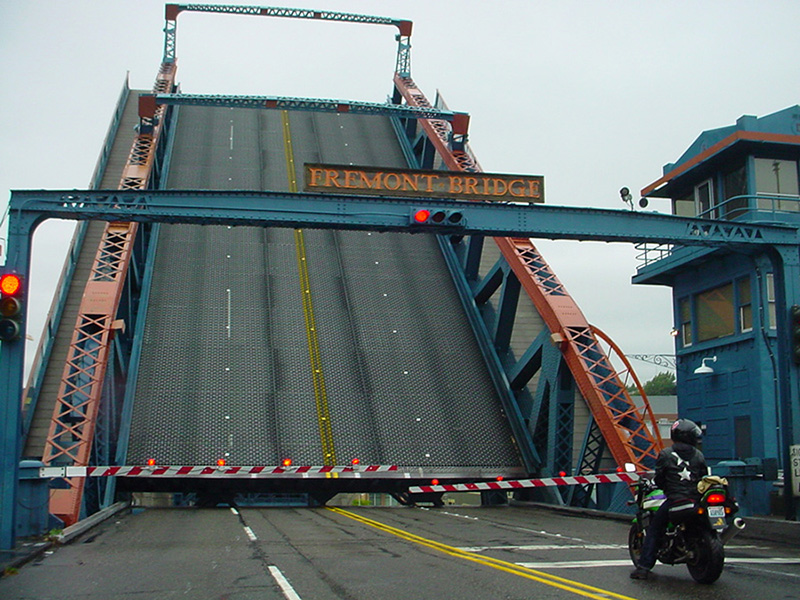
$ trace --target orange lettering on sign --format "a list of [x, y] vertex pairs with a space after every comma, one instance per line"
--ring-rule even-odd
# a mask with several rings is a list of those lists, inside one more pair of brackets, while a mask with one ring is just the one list
[[462, 178], [455, 176], [449, 176], [449, 193], [462, 193], [463, 185]]
[[402, 174], [403, 186], [403, 190], [406, 191], [412, 190], [415, 191], [419, 191], [418, 184], [418, 178], [415, 174], [413, 179], [407, 174]]
[[357, 173], [356, 171], [346, 170], [344, 172], [344, 187], [350, 189], [358, 189], [358, 186], [355, 180]]
[[[394, 173], [387, 173], [384, 177], [384, 185], [386, 189], [394, 191], [399, 190], [402, 184], [402, 179], [398, 174]], [[390, 178], [393, 178], [392, 182], [390, 182]]]
[[420, 174], [419, 176], [427, 180], [427, 183], [424, 191], [431, 192], [433, 191], [433, 180], [439, 178], [435, 175], [431, 174]]
[[531, 180], [528, 182], [529, 192], [529, 196], [533, 198], [540, 198], [540, 182], [535, 180]]
[[337, 170], [327, 169], [325, 171], [325, 187], [341, 187], [338, 181], [338, 177], [339, 173]]
[[476, 188], [478, 183], [477, 178], [473, 177], [466, 177], [465, 180], [464, 189], [466, 194], [480, 195]]
[[[507, 192], [508, 185], [504, 179], [495, 178], [491, 180], [494, 182], [495, 190], [493, 194], [495, 196], [504, 196]], [[500, 187], [502, 183], [502, 188]]]
[[368, 189], [374, 189], [381, 190], [381, 176], [383, 174], [379, 172], [374, 175], [371, 181], [364, 172], [360, 172], [360, 187], [365, 187]]
[[[518, 179], [516, 179], [509, 182], [509, 192], [512, 196], [517, 197], [525, 197], [524, 182]], [[521, 189], [515, 188], [516, 183], [523, 187]]]
[[308, 168], [311, 176], [310, 186], [315, 186], [319, 185], [319, 177], [321, 177], [323, 173], [323, 169], [317, 168]]

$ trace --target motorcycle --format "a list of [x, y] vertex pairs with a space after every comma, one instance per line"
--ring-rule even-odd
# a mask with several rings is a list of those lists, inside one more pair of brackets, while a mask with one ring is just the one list
[[[744, 520], [734, 516], [738, 509], [738, 505], [728, 491], [727, 480], [709, 476], [698, 482], [699, 500], [686, 502], [670, 508], [670, 522], [657, 550], [657, 561], [668, 565], [685, 564], [692, 578], [699, 583], [708, 584], [714, 583], [721, 575], [725, 560], [724, 545], [746, 526]], [[637, 567], [648, 526], [654, 513], [666, 500], [665, 494], [650, 480], [642, 476], [632, 486], [635, 498], [628, 504], [636, 504], [637, 512], [630, 529], [628, 539], [629, 555]]]

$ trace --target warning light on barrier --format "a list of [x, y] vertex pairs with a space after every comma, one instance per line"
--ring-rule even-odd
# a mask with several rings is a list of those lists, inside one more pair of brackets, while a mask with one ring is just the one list
[[504, 480], [504, 477], [502, 476], [497, 476], [496, 479], [496, 481], [500, 482]]
[[146, 462], [147, 467], [151, 467], [156, 466], [156, 460], [153, 458], [148, 458]]
[[464, 217], [463, 213], [457, 210], [446, 210], [444, 209], [432, 211], [428, 209], [417, 209], [412, 212], [410, 223], [413, 225], [452, 226], [464, 226]]
[[20, 338], [22, 331], [22, 320], [24, 311], [22, 295], [23, 287], [21, 277], [14, 273], [5, 273], [0, 276], [0, 339], [4, 342], [10, 342]]
[[439, 484], [439, 480], [435, 478], [431, 480], [431, 485], [437, 485]]
[[227, 461], [223, 458], [221, 458], [216, 461], [216, 465], [219, 467], [223, 467], [226, 466]]
[[354, 466], [358, 466], [360, 463], [360, 459], [358, 458], [354, 458], [351, 460], [351, 464]]
[[292, 464], [292, 459], [290, 458], [284, 458], [281, 463], [283, 467], [290, 467]]
[[566, 472], [562, 470], [563, 471], [559, 471], [559, 477], [564, 477], [566, 476]]

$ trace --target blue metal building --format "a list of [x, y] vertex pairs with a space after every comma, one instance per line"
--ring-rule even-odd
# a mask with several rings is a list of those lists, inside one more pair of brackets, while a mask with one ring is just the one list
[[[764, 479], [749, 482], [746, 490], [748, 509], [759, 514], [769, 511], [770, 477], [775, 465], [781, 465], [785, 442], [779, 390], [778, 343], [779, 331], [773, 267], [768, 252], [737, 249], [643, 245], [643, 262], [633, 282], [671, 286], [673, 291], [674, 329], [677, 364], [678, 406], [680, 415], [705, 424], [704, 451], [710, 464], [733, 460], [747, 462], [746, 473], [765, 473]], [[674, 215], [752, 223], [783, 223], [795, 225], [800, 221], [800, 197], [798, 189], [798, 161], [800, 157], [800, 106], [793, 106], [763, 117], [743, 116], [732, 125], [703, 132], [675, 163], [665, 164], [662, 177], [641, 191], [643, 198], [668, 198]]]

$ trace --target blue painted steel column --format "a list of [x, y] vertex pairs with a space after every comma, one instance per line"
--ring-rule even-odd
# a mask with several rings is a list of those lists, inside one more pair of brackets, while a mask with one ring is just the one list
[[[25, 340], [27, 325], [27, 313], [22, 318], [20, 339], [14, 342], [0, 344], [0, 550], [12, 550], [15, 544], [16, 519], [22, 423], [21, 412], [21, 401], [23, 385], [24, 357]], [[22, 279], [24, 303], [29, 297], [29, 281], [31, 237], [35, 224], [34, 219], [25, 220], [15, 216], [13, 209], [9, 216], [8, 243], [8, 255], [5, 270], [17, 273]]]
[[769, 254], [773, 264], [776, 302], [778, 355], [778, 381], [781, 433], [783, 448], [784, 494], [785, 516], [787, 520], [800, 520], [797, 500], [793, 495], [791, 480], [791, 469], [790, 446], [800, 444], [800, 367], [796, 366], [791, 359], [789, 306], [800, 304], [800, 255], [798, 246], [776, 245]]

